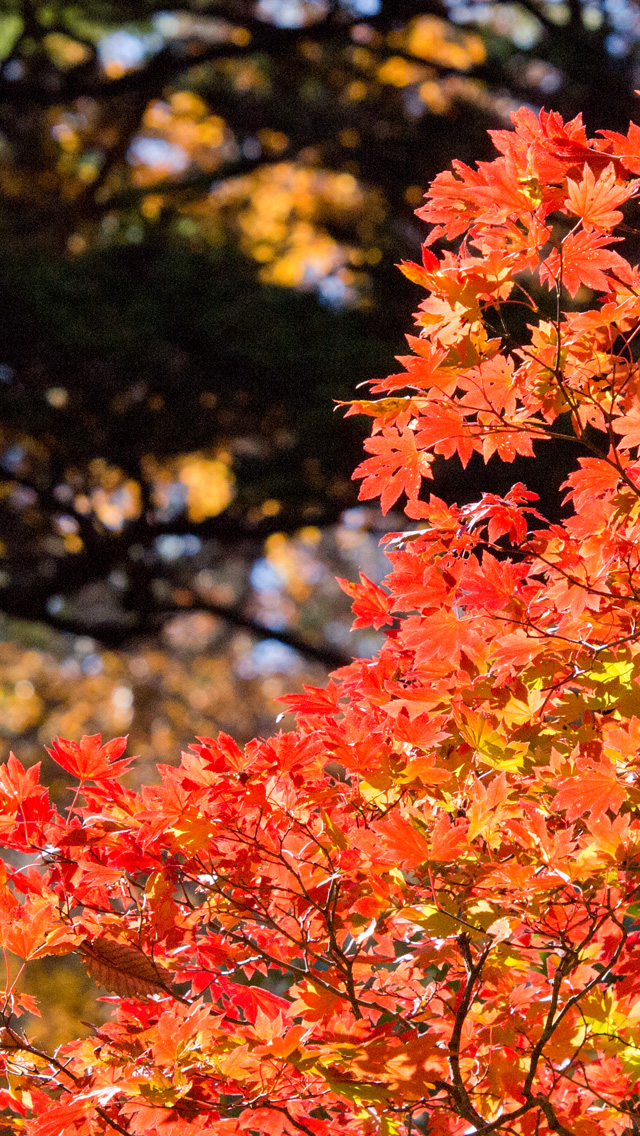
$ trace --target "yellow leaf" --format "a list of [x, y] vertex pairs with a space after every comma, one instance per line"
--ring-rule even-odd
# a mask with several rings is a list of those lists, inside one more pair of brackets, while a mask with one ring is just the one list
[[213, 834], [213, 826], [211, 820], [198, 814], [190, 814], [186, 813], [168, 830], [175, 837], [181, 848], [193, 853], [200, 851], [208, 846], [209, 841]]

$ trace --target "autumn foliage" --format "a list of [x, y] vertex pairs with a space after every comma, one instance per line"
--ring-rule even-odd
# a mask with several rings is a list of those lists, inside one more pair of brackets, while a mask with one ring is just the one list
[[[640, 605], [640, 275], [618, 242], [633, 239], [633, 200], [640, 191], [640, 128], [588, 138], [580, 121], [522, 109], [512, 131], [495, 131], [496, 160], [438, 175], [419, 213], [431, 227], [422, 264], [404, 270], [427, 291], [401, 372], [372, 384], [374, 396], [349, 406], [375, 419], [360, 470], [363, 499], [380, 497], [385, 511], [401, 499], [417, 527], [388, 539], [391, 571], [384, 584], [348, 584], [358, 625], [386, 629], [384, 644], [373, 660], [357, 660], [334, 674], [326, 687], [287, 698], [297, 728], [240, 748], [228, 736], [201, 740], [139, 794], [122, 785], [124, 740], [55, 741], [50, 753], [69, 776], [70, 806], [59, 814], [37, 777], [13, 758], [0, 770], [5, 886], [1, 897], [0, 937], [9, 961], [1, 1040], [7, 1125], [28, 1136], [91, 1136], [112, 1131], [152, 1136], [297, 1136], [493, 1133], [592, 1136], [638, 1133], [640, 1122]], [[523, 485], [460, 508], [421, 491], [437, 456], [511, 461], [559, 438], [575, 440], [576, 466], [564, 485], [564, 519], [548, 523]], [[28, 1040], [33, 1001], [21, 991], [22, 961], [75, 951], [113, 1002], [111, 1021], [49, 1054]], [[456, 251], [431, 252], [436, 240]]]

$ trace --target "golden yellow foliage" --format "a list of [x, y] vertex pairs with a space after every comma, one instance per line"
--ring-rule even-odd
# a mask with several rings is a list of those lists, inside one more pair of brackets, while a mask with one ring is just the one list
[[[243, 250], [261, 265], [260, 276], [264, 282], [293, 287], [310, 286], [332, 274], [336, 274], [347, 288], [357, 280], [347, 266], [354, 250], [352, 245], [341, 242], [329, 233], [326, 223], [350, 221], [357, 230], [360, 220], [368, 227], [382, 219], [384, 212], [381, 200], [376, 194], [365, 190], [356, 177], [348, 172], [336, 172], [298, 165], [288, 161], [258, 168], [250, 174], [229, 180], [215, 187], [208, 200], [208, 216], [236, 225]], [[352, 131], [347, 141], [351, 144], [358, 144]], [[201, 206], [198, 210], [200, 217], [204, 211]]]
[[416, 17], [410, 24], [406, 36], [406, 49], [418, 58], [460, 71], [469, 71], [473, 66], [484, 63], [486, 57], [486, 49], [482, 38], [477, 34], [461, 31], [436, 16], [424, 15]]
[[191, 454], [179, 460], [179, 479], [187, 488], [187, 508], [189, 518], [196, 523], [217, 515], [225, 510], [233, 499], [234, 491], [234, 477], [230, 467], [229, 454], [223, 453], [215, 457], [208, 457], [203, 454]]
[[63, 70], [74, 67], [88, 59], [90, 54], [89, 47], [75, 39], [58, 32], [53, 32], [44, 37], [44, 45], [56, 65]]
[[306, 526], [298, 532], [293, 539], [282, 533], [274, 533], [265, 541], [265, 556], [276, 572], [290, 596], [297, 602], [302, 602], [308, 598], [316, 581], [317, 562], [313, 554], [314, 549], [321, 539], [321, 531], [314, 526]]
[[377, 76], [380, 82], [400, 88], [419, 81], [424, 75], [424, 69], [418, 65], [409, 61], [402, 56], [392, 55], [378, 69]]
[[210, 452], [199, 451], [162, 461], [149, 454], [143, 461], [144, 475], [152, 487], [152, 501], [161, 512], [173, 514], [182, 502], [190, 519], [197, 523], [218, 515], [225, 510], [233, 499], [235, 482], [230, 456], [226, 451]]

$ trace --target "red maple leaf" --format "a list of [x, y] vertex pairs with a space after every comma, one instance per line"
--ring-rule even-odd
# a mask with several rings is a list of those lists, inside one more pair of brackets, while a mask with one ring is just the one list
[[337, 582], [343, 591], [353, 599], [352, 610], [356, 618], [353, 624], [353, 628], [372, 627], [377, 630], [389, 623], [391, 600], [389, 594], [382, 588], [375, 584], [360, 572], [360, 585], [340, 577], [336, 577]]
[[627, 278], [629, 271], [629, 265], [618, 253], [607, 247], [616, 238], [590, 230], [580, 230], [567, 236], [562, 245], [562, 261], [558, 250], [554, 249], [540, 266], [540, 276], [543, 283], [547, 282], [551, 287], [561, 282], [573, 298], [582, 284], [596, 291], [608, 291], [611, 286], [611, 278], [604, 274], [614, 270], [623, 278]]
[[358, 466], [352, 477], [364, 479], [358, 497], [366, 500], [380, 495], [382, 511], [386, 514], [402, 493], [406, 493], [408, 499], [416, 501], [423, 477], [432, 477], [430, 466], [433, 456], [417, 450], [414, 432], [407, 427], [401, 432], [394, 427], [385, 430], [380, 434], [366, 440], [364, 444], [367, 451], [375, 456], [367, 459]]
[[640, 174], [640, 126], [632, 122], [626, 135], [607, 130], [601, 130], [597, 132], [609, 141], [609, 153], [619, 160], [623, 166], [632, 173]]
[[101, 734], [91, 736], [83, 736], [79, 743], [60, 738], [54, 739], [51, 747], [46, 750], [57, 763], [81, 781], [111, 779], [122, 776], [128, 770], [135, 757], [117, 760], [126, 749], [127, 737], [116, 738], [102, 746], [101, 741]]
[[[620, 481], [620, 473], [615, 466], [600, 459], [590, 458], [578, 458], [580, 469], [571, 473], [567, 478], [563, 487], [567, 487], [566, 500], [572, 500], [576, 510], [580, 511], [584, 506], [613, 492], [617, 489]], [[620, 433], [624, 433], [624, 427], [619, 430], [614, 422], [614, 428]], [[623, 419], [619, 419], [617, 423], [622, 423]]]
[[20, 804], [32, 796], [40, 797], [46, 794], [46, 789], [39, 785], [40, 762], [25, 770], [18, 758], [11, 752], [6, 763], [0, 766], [0, 792], [6, 799], [14, 804]]

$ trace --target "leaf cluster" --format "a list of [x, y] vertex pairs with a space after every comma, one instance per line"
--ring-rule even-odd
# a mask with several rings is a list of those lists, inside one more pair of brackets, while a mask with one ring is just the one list
[[[353, 404], [374, 418], [361, 492], [390, 506], [404, 493], [407, 514], [422, 526], [389, 539], [390, 574], [383, 585], [346, 583], [358, 625], [387, 629], [377, 657], [336, 670], [326, 687], [284, 699], [297, 716], [296, 729], [240, 747], [227, 735], [201, 739], [137, 793], [126, 787], [125, 739], [55, 740], [49, 755], [72, 778], [72, 802], [60, 813], [32, 770], [12, 758], [0, 771], [4, 890], [0, 902], [0, 941], [7, 957], [2, 1055], [8, 1123], [27, 1136], [118, 1132], [154, 1136], [253, 1133], [273, 1136], [399, 1133], [623, 1136], [636, 1130], [640, 1095], [639, 969], [640, 887], [639, 396], [635, 343], [640, 317], [640, 272], [613, 246], [639, 188], [638, 128], [588, 138], [581, 121], [522, 110], [512, 131], [496, 132], [497, 159], [437, 176], [420, 213], [432, 226], [421, 266], [406, 269], [427, 288], [404, 371], [372, 385], [384, 398]], [[567, 517], [549, 525], [522, 484], [464, 507], [420, 493], [435, 455], [497, 455], [504, 463], [555, 435], [567, 421], [584, 453], [566, 482]], [[113, 1003], [112, 1020], [49, 1054], [31, 1040], [20, 1019], [38, 1008], [21, 990], [22, 967], [31, 959], [77, 953]], [[551, 319], [531, 300], [533, 285], [548, 289], [556, 307]], [[517, 342], [507, 312], [524, 303], [529, 324]], [[431, 247], [444, 238], [455, 246], [438, 254]]]

